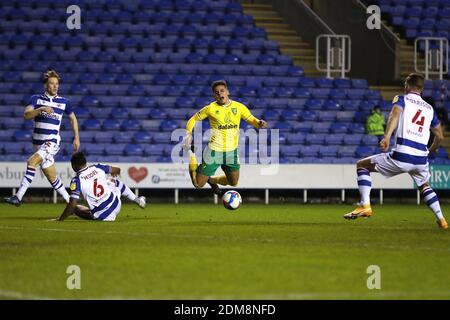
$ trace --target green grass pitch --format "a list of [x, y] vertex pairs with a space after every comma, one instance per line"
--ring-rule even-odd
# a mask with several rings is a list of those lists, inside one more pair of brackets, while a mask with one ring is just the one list
[[[185, 204], [178, 205], [149, 204], [144, 211], [130, 204], [124, 205], [117, 221], [112, 223], [84, 221], [73, 217], [61, 223], [46, 221], [59, 215], [64, 205], [38, 204], [25, 204], [18, 208], [0, 204], [0, 298], [10, 299], [243, 299], [450, 299], [450, 231], [437, 228], [433, 214], [423, 205], [387, 205], [374, 207], [374, 217], [349, 222], [341, 217], [353, 207], [341, 205], [268, 205], [244, 204], [237, 212], [226, 211], [222, 206]], [[69, 290], [66, 286], [68, 265], [78, 265], [81, 271], [81, 290]], [[369, 265], [378, 265], [381, 271], [381, 290], [368, 290], [367, 283]], [[450, 212], [450, 206], [443, 206], [443, 212]]]

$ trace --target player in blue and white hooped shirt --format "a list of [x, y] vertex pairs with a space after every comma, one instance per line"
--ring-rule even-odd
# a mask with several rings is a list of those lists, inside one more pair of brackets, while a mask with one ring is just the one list
[[[146, 198], [142, 196], [138, 197], [120, 180], [117, 177], [120, 173], [120, 168], [102, 164], [88, 165], [84, 153], [78, 152], [72, 155], [71, 159], [72, 169], [76, 172], [76, 176], [72, 179], [70, 187], [71, 193], [69, 202], [58, 220], [61, 221], [74, 214], [83, 219], [105, 221], [114, 221], [119, 213], [121, 208], [121, 196], [125, 196], [130, 200], [134, 202], [142, 208], [146, 207]], [[89, 207], [83, 206], [78, 204], [81, 195], [87, 202]], [[115, 177], [111, 179], [109, 176]]]
[[[430, 176], [428, 161], [428, 154], [436, 152], [439, 148], [444, 138], [441, 126], [433, 107], [421, 98], [421, 94], [424, 84], [424, 77], [419, 74], [412, 73], [405, 79], [405, 95], [396, 96], [393, 100], [393, 106], [388, 121], [384, 138], [379, 142], [382, 153], [357, 161], [357, 180], [361, 198], [360, 205], [353, 211], [343, 216], [347, 219], [355, 219], [359, 217], [369, 217], [373, 214], [370, 202], [370, 193], [372, 185], [370, 172], [377, 172], [386, 177], [391, 177], [403, 173], [408, 173], [414, 180], [422, 194], [426, 203], [433, 212], [440, 228], [447, 229], [448, 225], [442, 213], [437, 195], [432, 189], [428, 183]], [[387, 154], [392, 134], [396, 128], [395, 144], [391, 151]], [[430, 136], [430, 130], [434, 135], [434, 140], [428, 150], [427, 146]]]
[[40, 166], [44, 174], [55, 190], [68, 202], [69, 196], [63, 184], [57, 174], [54, 162], [54, 156], [58, 153], [61, 138], [59, 134], [62, 118], [64, 113], [69, 116], [74, 135], [73, 147], [76, 152], [80, 148], [80, 143], [78, 129], [78, 123], [70, 105], [69, 100], [58, 95], [59, 82], [60, 78], [58, 74], [53, 70], [49, 70], [44, 74], [43, 79], [45, 91], [43, 94], [32, 96], [28, 105], [25, 110], [24, 117], [27, 120], [34, 119], [33, 142], [34, 154], [28, 159], [26, 173], [22, 179], [20, 187], [16, 195], [5, 199], [7, 203], [14, 205], [19, 206], [26, 191], [30, 187], [36, 172], [36, 167]]

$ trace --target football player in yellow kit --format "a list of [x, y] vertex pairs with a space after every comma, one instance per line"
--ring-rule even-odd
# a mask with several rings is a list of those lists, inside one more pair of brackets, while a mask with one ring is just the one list
[[[257, 128], [267, 128], [266, 121], [258, 119], [252, 115], [248, 108], [243, 104], [229, 99], [229, 91], [225, 80], [214, 81], [211, 86], [215, 101], [211, 103], [203, 108], [189, 119], [186, 126], [187, 133], [185, 138], [185, 142], [190, 151], [189, 166], [189, 172], [193, 185], [197, 188], [201, 188], [207, 183], [211, 186], [214, 192], [219, 195], [222, 194], [218, 185], [227, 185], [236, 186], [238, 183], [240, 166], [238, 154], [238, 145], [240, 129], [240, 121], [243, 120]], [[209, 142], [203, 153], [202, 163], [199, 167], [195, 154], [191, 149], [192, 139], [192, 132], [197, 121], [201, 121], [208, 118], [210, 122], [211, 133]], [[220, 176], [213, 176], [220, 165], [225, 174]]]

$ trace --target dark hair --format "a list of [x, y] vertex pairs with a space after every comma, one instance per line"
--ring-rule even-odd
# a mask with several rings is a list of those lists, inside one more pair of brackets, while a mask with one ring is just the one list
[[45, 85], [47, 83], [49, 78], [54, 77], [58, 79], [59, 82], [60, 78], [60, 77], [57, 72], [51, 69], [44, 73], [43, 76], [42, 80]]
[[416, 88], [422, 91], [424, 86], [424, 76], [420, 74], [416, 73], [411, 73], [406, 77], [405, 82], [409, 87]]
[[227, 89], [227, 84], [225, 80], [219, 80], [212, 82], [211, 87], [211, 88], [214, 93], [215, 88], [220, 85], [222, 85], [226, 87]]
[[71, 162], [72, 166], [76, 171], [86, 165], [87, 161], [84, 153], [82, 152], [77, 152], [71, 155]]

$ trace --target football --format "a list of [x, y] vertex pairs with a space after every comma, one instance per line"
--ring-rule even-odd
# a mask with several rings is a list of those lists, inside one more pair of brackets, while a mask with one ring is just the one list
[[241, 196], [237, 191], [231, 190], [225, 193], [222, 198], [224, 207], [229, 210], [236, 210], [241, 206], [242, 200]]

